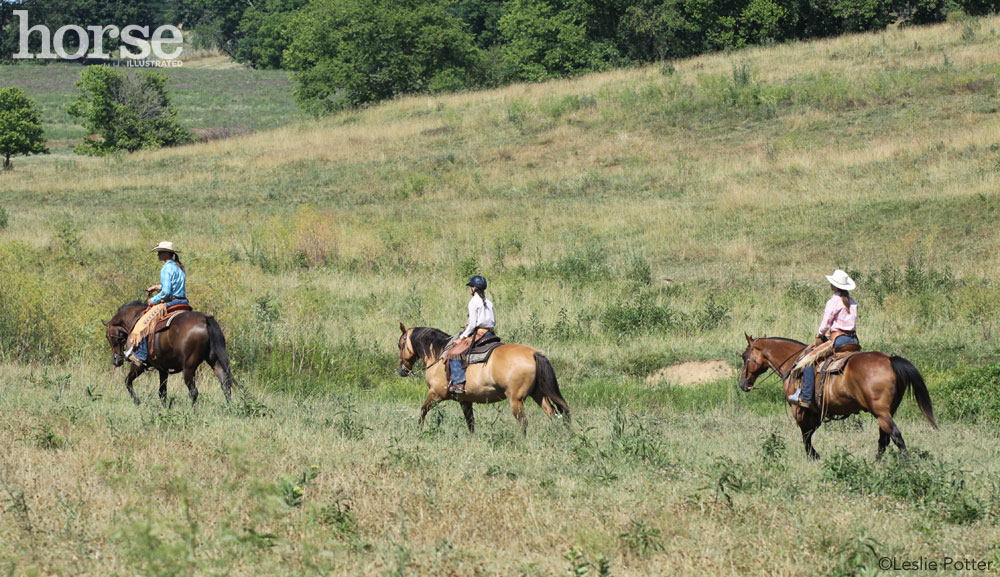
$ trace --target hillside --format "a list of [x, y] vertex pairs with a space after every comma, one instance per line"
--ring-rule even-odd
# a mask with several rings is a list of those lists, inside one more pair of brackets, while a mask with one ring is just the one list
[[[874, 574], [878, 557], [976, 557], [998, 566], [1000, 447], [992, 422], [964, 416], [949, 405], [955, 380], [973, 368], [1000, 361], [1000, 117], [1000, 17], [957, 23], [761, 48], [486, 92], [405, 98], [313, 122], [283, 111], [279, 84], [260, 84], [241, 70], [190, 71], [174, 86], [183, 121], [214, 126], [258, 115], [250, 103], [228, 99], [246, 81], [260, 94], [264, 130], [249, 136], [127, 156], [88, 159], [67, 154], [15, 159], [15, 171], [0, 176], [0, 323], [0, 445], [7, 456], [0, 470], [0, 559], [16, 574], [557, 575], [609, 558], [611, 575]], [[868, 417], [823, 426], [815, 441], [826, 461], [808, 463], [774, 377], [743, 395], [730, 377], [690, 386], [644, 379], [678, 362], [723, 360], [735, 369], [746, 333], [811, 339], [828, 292], [822, 275], [843, 266], [859, 281], [862, 344], [912, 359], [927, 380], [943, 430], [934, 432], [906, 399], [898, 420], [915, 458], [873, 466], [877, 429]], [[548, 422], [531, 406], [528, 438], [520, 437], [506, 404], [478, 408], [480, 432], [469, 437], [454, 403], [433, 412], [423, 433], [414, 424], [426, 389], [420, 379], [396, 377], [398, 323], [455, 329], [464, 321], [465, 281], [475, 271], [488, 277], [502, 338], [539, 347], [551, 358], [575, 417], [570, 427]], [[148, 249], [167, 238], [183, 251], [191, 303], [214, 314], [225, 330], [237, 378], [248, 389], [228, 408], [206, 370], [200, 378], [202, 406], [192, 412], [180, 381], [171, 381], [168, 407], [158, 406], [153, 376], [136, 381], [143, 406], [131, 405], [99, 322], [155, 281], [158, 268]], [[208, 89], [213, 118], [196, 120], [193, 111]], [[54, 132], [73, 137], [57, 117], [47, 116]], [[43, 83], [24, 68], [20, 83]]]

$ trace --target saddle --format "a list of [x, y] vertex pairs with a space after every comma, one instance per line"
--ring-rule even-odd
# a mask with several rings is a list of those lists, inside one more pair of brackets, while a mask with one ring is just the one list
[[834, 349], [832, 341], [828, 341], [812, 349], [807, 348], [796, 362], [786, 378], [790, 380], [800, 381], [804, 370], [809, 366], [814, 366], [816, 371], [815, 393], [815, 405], [822, 407], [823, 403], [824, 386], [832, 375], [841, 374], [852, 357], [860, 353], [861, 349], [860, 345], [852, 343], [844, 345], [838, 349]]
[[148, 337], [148, 349], [150, 358], [155, 358], [154, 352], [155, 338], [161, 332], [168, 330], [171, 325], [174, 318], [180, 313], [185, 312], [193, 311], [192, 306], [185, 304], [176, 304], [178, 305], [168, 306], [163, 316], [156, 322], [152, 331]]
[[[491, 355], [494, 349], [503, 344], [500, 338], [496, 335], [486, 338], [482, 338], [485, 334], [493, 329], [478, 328], [474, 334], [462, 339], [456, 339], [445, 348], [444, 357], [447, 362], [456, 359], [462, 360], [463, 366], [486, 363]], [[445, 367], [447, 380], [451, 382], [451, 372], [450, 365], [446, 362]]]

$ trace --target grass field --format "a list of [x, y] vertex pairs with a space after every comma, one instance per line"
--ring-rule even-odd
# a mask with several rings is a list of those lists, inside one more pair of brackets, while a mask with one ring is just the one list
[[[248, 125], [262, 131], [247, 137], [101, 160], [60, 153], [15, 160], [15, 171], [0, 178], [0, 433], [5, 458], [0, 473], [0, 556], [13, 574], [220, 575], [518, 575], [871, 575], [881, 558], [976, 557], [1000, 567], [999, 436], [988, 420], [963, 419], [949, 404], [955, 381], [973, 368], [1000, 361], [1000, 194], [1000, 42], [997, 17], [749, 50], [541, 84], [435, 97], [411, 97], [317, 121], [298, 118], [288, 98], [287, 79], [239, 69], [178, 71], [172, 86], [184, 120], [197, 127]], [[877, 430], [869, 417], [823, 427], [815, 440], [824, 461], [808, 463], [774, 378], [749, 395], [736, 391], [735, 376], [690, 387], [643, 377], [682, 361], [722, 359], [736, 366], [744, 332], [811, 339], [828, 291], [821, 275], [846, 267], [859, 282], [862, 344], [910, 358], [926, 377], [943, 429], [933, 432], [906, 400], [899, 423], [915, 458], [873, 465]], [[528, 438], [521, 438], [505, 404], [479, 409], [479, 433], [467, 436], [457, 406], [441, 406], [420, 433], [414, 420], [425, 390], [421, 380], [396, 378], [398, 323], [454, 329], [464, 321], [465, 279], [476, 271], [489, 278], [502, 337], [546, 350], [575, 415], [570, 427], [547, 422], [531, 407]], [[202, 375], [202, 406], [192, 412], [180, 382], [171, 382], [172, 406], [160, 408], [150, 376], [136, 383], [145, 404], [132, 407], [98, 323], [156, 279], [157, 266], [148, 249], [165, 238], [183, 249], [192, 303], [216, 315], [227, 334], [235, 373], [248, 390], [225, 408], [218, 386]], [[0, 68], [0, 82], [22, 85], [44, 102], [53, 138], [76, 138], [56, 104], [69, 100], [74, 68]]]

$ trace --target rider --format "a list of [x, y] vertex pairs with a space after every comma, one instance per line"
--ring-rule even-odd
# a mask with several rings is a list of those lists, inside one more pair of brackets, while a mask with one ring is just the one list
[[[855, 283], [846, 272], [838, 269], [831, 275], [825, 276], [830, 284], [833, 294], [826, 304], [822, 321], [816, 339], [811, 347], [816, 347], [826, 341], [828, 332], [834, 343], [835, 351], [848, 344], [860, 344], [855, 331], [858, 312], [858, 304], [848, 293], [856, 288]], [[810, 407], [813, 401], [816, 374], [814, 366], [810, 365], [804, 369], [802, 387], [788, 398], [789, 402], [806, 408]]]
[[[457, 336], [456, 340], [478, 334], [480, 328], [486, 331], [477, 339], [480, 340], [494, 336], [495, 319], [493, 303], [485, 295], [487, 280], [482, 275], [474, 275], [468, 282], [466, 286], [470, 287], [471, 298], [468, 304], [468, 323], [462, 332]], [[465, 370], [460, 359], [452, 359], [450, 364], [452, 379], [448, 389], [449, 393], [464, 393], [466, 380]]]
[[[130, 339], [139, 337], [136, 333], [139, 328], [149, 323], [149, 317], [155, 315], [160, 316], [165, 312], [166, 306], [174, 306], [189, 303], [186, 297], [186, 276], [185, 269], [180, 260], [179, 253], [172, 242], [164, 241], [158, 244], [152, 251], [158, 253], [159, 261], [164, 262], [160, 274], [160, 284], [151, 286], [147, 289], [147, 293], [157, 293], [148, 299], [147, 303], [150, 307], [136, 323]], [[147, 339], [142, 338], [135, 347], [131, 348], [126, 352], [125, 356], [137, 364], [142, 365], [148, 358], [148, 346]]]

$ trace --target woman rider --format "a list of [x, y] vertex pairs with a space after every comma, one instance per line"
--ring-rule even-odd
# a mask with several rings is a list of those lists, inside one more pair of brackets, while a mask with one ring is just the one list
[[[468, 321], [463, 331], [458, 335], [457, 340], [475, 335], [474, 341], [490, 338], [494, 336], [493, 330], [495, 323], [493, 304], [484, 294], [488, 283], [482, 275], [474, 275], [469, 281], [466, 286], [470, 287], [471, 298], [468, 304]], [[447, 391], [454, 394], [465, 392], [466, 374], [460, 359], [452, 359], [450, 363], [452, 379]]]
[[151, 322], [156, 322], [166, 311], [167, 306], [174, 306], [189, 303], [186, 297], [186, 274], [173, 243], [168, 241], [163, 241], [151, 251], [157, 253], [160, 261], [164, 262], [160, 274], [160, 284], [151, 286], [147, 289], [147, 293], [157, 292], [147, 302], [150, 307], [137, 322], [129, 338], [130, 347], [125, 356], [137, 364], [144, 364], [148, 357], [148, 340], [138, 333]]
[[[833, 294], [826, 304], [822, 321], [813, 347], [820, 346], [828, 337], [833, 340], [835, 351], [848, 344], [860, 344], [855, 331], [859, 304], [848, 294], [857, 287], [855, 283], [846, 272], [838, 269], [831, 275], [825, 276], [830, 284]], [[806, 408], [810, 407], [814, 399], [814, 392], [816, 372], [815, 367], [810, 365], [804, 369], [802, 388], [797, 390], [794, 394], [788, 397], [789, 402]]]

